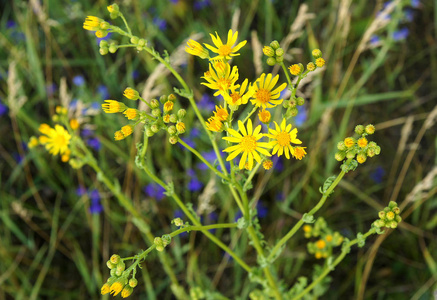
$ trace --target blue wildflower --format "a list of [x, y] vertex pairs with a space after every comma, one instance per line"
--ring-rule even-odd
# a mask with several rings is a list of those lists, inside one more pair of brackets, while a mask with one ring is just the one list
[[108, 88], [104, 85], [103, 86], [102, 84], [97, 87], [97, 93], [100, 94], [101, 98], [106, 99], [108, 99], [110, 95], [109, 94]]
[[239, 211], [235, 214], [234, 221], [237, 222], [238, 220], [238, 219], [242, 218], [242, 214], [241, 211]]
[[158, 17], [154, 17], [153, 19], [153, 23], [159, 28], [159, 30], [163, 31], [166, 30], [167, 26], [167, 22], [165, 20]]
[[200, 100], [197, 104], [200, 109], [203, 109], [209, 111], [213, 111], [215, 108], [215, 104], [211, 96], [207, 94], [203, 94]]
[[93, 189], [89, 194], [90, 200], [91, 200], [91, 204], [89, 209], [90, 213], [94, 214], [98, 214], [102, 212], [103, 208], [103, 207], [100, 202], [100, 195], [97, 189]]
[[192, 192], [196, 192], [202, 189], [203, 187], [203, 183], [200, 181], [198, 179], [194, 171], [195, 170], [189, 169], [187, 173], [187, 174], [190, 178], [190, 180], [188, 184], [188, 190]]
[[84, 186], [80, 185], [76, 190], [76, 195], [80, 197], [86, 194], [87, 194], [87, 190]]
[[7, 107], [9, 106], [7, 106], [0, 101], [0, 116], [4, 115], [4, 114], [8, 113], [9, 108]]
[[210, 0], [196, 0], [193, 5], [193, 8], [196, 10], [200, 10], [205, 8], [211, 5], [211, 4]]
[[100, 140], [96, 137], [92, 137], [94, 138], [87, 139], [86, 142], [90, 147], [97, 151], [101, 149], [101, 144]]
[[413, 8], [419, 8], [421, 4], [422, 3], [418, 0], [411, 0], [411, 1], [410, 3]]
[[376, 35], [372, 35], [369, 41], [370, 45], [373, 46], [377, 46], [380, 42], [381, 41], [380, 37]]
[[258, 218], [260, 218], [261, 219], [266, 217], [268, 213], [268, 209], [266, 205], [263, 202], [259, 201], [258, 200], [257, 206]]
[[134, 80], [138, 79], [140, 74], [139, 71], [135, 70], [134, 70], [131, 75]]
[[409, 29], [407, 28], [403, 28], [399, 30], [394, 32], [392, 36], [395, 41], [398, 41], [403, 40], [407, 38], [409, 34]]
[[383, 167], [379, 166], [370, 174], [370, 178], [376, 183], [382, 183], [383, 179], [384, 176], [386, 172], [385, 171]]
[[146, 185], [143, 190], [147, 196], [154, 198], [158, 201], [160, 201], [166, 196], [164, 195], [165, 189], [161, 186], [160, 185], [153, 183], [149, 183], [151, 184]]
[[73, 84], [77, 86], [83, 86], [85, 83], [85, 79], [82, 75], [78, 75], [73, 78]]
[[308, 114], [307, 109], [305, 105], [303, 105], [297, 107], [298, 111], [298, 113], [296, 117], [294, 118], [295, 126], [297, 127], [301, 127], [306, 121], [308, 117]]

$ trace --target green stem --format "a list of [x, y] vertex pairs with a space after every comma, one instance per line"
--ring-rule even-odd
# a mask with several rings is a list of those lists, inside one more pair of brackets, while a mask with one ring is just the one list
[[[346, 247], [344, 247], [341, 253], [330, 266], [325, 266], [324, 271], [308, 286], [300, 293], [293, 298], [293, 300], [297, 300], [301, 298], [309, 292], [321, 281], [341, 262], [348, 253], [348, 249], [355, 244], [358, 243], [358, 239], [354, 239], [348, 243]], [[367, 233], [363, 235], [364, 240], [365, 239], [372, 234], [373, 234], [377, 231], [376, 230], [372, 228]]]
[[219, 171], [214, 167], [197, 151], [193, 148], [187, 144], [181, 139], [179, 137], [178, 142], [194, 154], [204, 163], [215, 173], [222, 178], [226, 180], [229, 180], [229, 178]]
[[283, 69], [284, 73], [285, 74], [290, 87], [293, 88], [292, 83], [292, 82], [289, 76], [286, 68], [284, 63], [282, 61], [280, 64]]
[[[275, 245], [270, 254], [267, 258], [267, 260], [271, 260], [277, 253], [286, 242], [296, 233], [305, 222], [301, 218], [290, 231]], [[308, 214], [310, 215], [314, 215], [323, 205], [330, 194], [333, 190], [338, 184], [341, 180], [345, 174], [346, 173], [342, 170], [338, 176], [337, 176], [335, 180], [324, 194], [317, 204]], [[346, 163], [350, 163], [350, 158]]]
[[247, 186], [251, 181], [254, 176], [261, 165], [261, 163], [257, 163], [257, 165], [252, 170], [243, 186], [243, 191], [245, 191], [247, 187]]
[[143, 102], [151, 109], [153, 109], [150, 103], [144, 99], [140, 96], [139, 95], [139, 99]]
[[131, 30], [123, 14], [120, 12], [119, 15], [122, 19], [126, 27], [129, 34], [129, 35], [133, 35], [132, 34]]

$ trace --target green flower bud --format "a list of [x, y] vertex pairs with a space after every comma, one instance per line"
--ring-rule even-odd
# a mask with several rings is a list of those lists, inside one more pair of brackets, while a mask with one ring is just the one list
[[108, 30], [110, 26], [111, 25], [107, 22], [104, 21], [100, 23], [100, 29], [104, 30]]
[[343, 151], [347, 149], [347, 148], [343, 141], [339, 142], [338, 141], [337, 148], [338, 150]]
[[114, 53], [116, 52], [118, 48], [115, 44], [111, 44], [109, 47], [109, 49], [108, 49], [110, 53]]
[[116, 268], [112, 268], [114, 269], [111, 269], [110, 273], [111, 277], [116, 276], [117, 269]]
[[164, 245], [165, 246], [169, 245], [171, 242], [171, 236], [167, 234], [166, 234], [162, 236], [162, 240]]
[[123, 272], [125, 269], [125, 263], [122, 261], [120, 261], [116, 266], [117, 271], [119, 271]]
[[270, 47], [271, 47], [275, 50], [279, 48], [280, 46], [279, 42], [276, 40], [275, 40], [270, 43]]
[[293, 117], [297, 116], [298, 112], [298, 109], [295, 107], [291, 107], [289, 110], [290, 115]]
[[113, 255], [112, 255], [110, 259], [111, 263], [115, 264], [116, 265], [120, 262], [120, 258], [121, 259], [119, 255], [115, 254]]
[[99, 52], [101, 55], [105, 55], [108, 54], [109, 50], [108, 52], [108, 48], [101, 48], [100, 47]]
[[170, 122], [175, 123], [177, 122], [177, 116], [175, 114], [171, 114], [170, 117]]
[[270, 66], [274, 66], [276, 63], [276, 59], [272, 57], [269, 57], [266, 62], [268, 62], [266, 63]]
[[279, 63], [283, 62], [284, 59], [283, 56], [277, 56], [275, 59], [277, 63]]
[[112, 269], [116, 267], [117, 266], [110, 261], [112, 260], [108, 260], [106, 263], [107, 267], [110, 269]]
[[397, 215], [401, 214], [400, 213], [400, 208], [398, 207], [394, 207], [392, 211]]
[[159, 108], [159, 101], [156, 99], [152, 99], [150, 102], [150, 104], [152, 108], [152, 109]]
[[378, 145], [376, 148], [375, 146], [375, 154], [378, 155], [380, 154], [381, 149]]
[[150, 126], [150, 130], [154, 133], [157, 133], [159, 130], [160, 129], [158, 125], [156, 124], [154, 124]]
[[184, 225], [184, 224], [181, 218], [174, 218], [176, 219], [172, 220], [172, 223], [179, 227]]
[[150, 129], [146, 129], [145, 132], [148, 137], [152, 137], [155, 133]]
[[147, 45], [147, 41], [144, 39], [139, 39], [138, 44], [140, 46], [146, 46]]
[[111, 19], [115, 19], [118, 18], [119, 14], [119, 12], [112, 12], [111, 14], [110, 12], [110, 17]]
[[402, 220], [401, 216], [397, 215], [396, 214], [395, 221], [398, 223], [400, 223]]
[[133, 36], [130, 40], [131, 43], [135, 45], [137, 45], [139, 41], [139, 38], [135, 36]]
[[297, 100], [296, 99], [292, 99], [290, 100], [289, 101], [289, 106], [293, 108], [297, 106]]
[[312, 52], [312, 56], [316, 59], [322, 57], [322, 52], [318, 49], [314, 49]]
[[369, 142], [368, 147], [375, 148], [378, 146], [375, 142], [371, 141], [373, 142]]
[[140, 46], [138, 46], [136, 47], [137, 51], [141, 51], [144, 50], [144, 47]]
[[276, 57], [277, 56], [283, 56], [284, 52], [285, 51], [281, 48], [279, 48], [275, 50]]
[[396, 228], [398, 224], [397, 223], [396, 221], [392, 221], [385, 226], [388, 227], [394, 229]]
[[386, 215], [386, 212], [382, 211], [381, 210], [378, 214], [378, 215], [380, 219], [384, 219]]
[[367, 160], [367, 157], [365, 153], [364, 152], [360, 152], [359, 154], [358, 152], [357, 159], [358, 163], [362, 164], [363, 163]]
[[163, 105], [166, 101], [167, 103], [168, 98], [167, 100], [167, 96], [163, 95], [162, 95], [159, 100]]
[[364, 126], [362, 125], [357, 125], [355, 128], [355, 133], [359, 135], [362, 135], [364, 132]]
[[169, 96], [168, 94], [168, 101], [172, 101], [173, 102], [177, 99], [175, 95], [174, 94], [170, 94]]
[[169, 138], [169, 142], [172, 144], [176, 144], [178, 141], [178, 137], [176, 136], [172, 136]]
[[375, 132], [375, 128], [374, 125], [370, 124], [366, 126], [365, 129], [366, 133], [370, 135], [374, 133]]
[[152, 109], [152, 116], [157, 117], [161, 116], [161, 110], [158, 108], [154, 108], [156, 109]]
[[283, 101], [282, 105], [283, 105], [284, 108], [288, 108], [292, 105], [290, 105], [290, 101]]
[[381, 220], [378, 220], [374, 222], [375, 226], [380, 228], [385, 226], [385, 221], [380, 219]]
[[374, 148], [368, 148], [366, 153], [368, 157], [374, 157], [376, 155], [375, 150]]
[[307, 64], [307, 70], [310, 71], [314, 71], [316, 69], [316, 65], [312, 62], [311, 62]]
[[137, 286], [138, 282], [137, 279], [133, 278], [132, 277], [129, 281], [129, 286], [133, 288]]
[[268, 46], [264, 46], [263, 48], [263, 52], [266, 56], [271, 57], [273, 57], [275, 55], [275, 51], [272, 47]]
[[120, 277], [123, 273], [124, 271], [116, 269], [115, 270], [115, 276]]
[[356, 154], [356, 150], [352, 150], [354, 149], [348, 151], [346, 152], [346, 156], [349, 160], [350, 159], [354, 158]]
[[186, 110], [184, 109], [180, 109], [177, 113], [178, 118], [182, 119], [184, 118], [186, 114]]
[[343, 152], [337, 152], [335, 155], [335, 159], [338, 161], [343, 161], [345, 158], [345, 153]]
[[170, 135], [173, 135], [177, 133], [176, 127], [173, 125], [171, 126], [169, 126], [167, 130]]
[[108, 42], [105, 40], [101, 40], [99, 44], [100, 49], [101, 48], [105, 48], [108, 47]]
[[390, 210], [396, 208], [394, 207], [398, 207], [397, 203], [394, 201], [390, 201], [388, 205], [388, 206]]
[[299, 97], [295, 100], [297, 101], [297, 105], [301, 106], [305, 103], [305, 99], [301, 97]]
[[126, 285], [121, 292], [121, 294], [122, 298], [126, 298], [130, 296], [132, 294], [133, 290], [132, 286]]

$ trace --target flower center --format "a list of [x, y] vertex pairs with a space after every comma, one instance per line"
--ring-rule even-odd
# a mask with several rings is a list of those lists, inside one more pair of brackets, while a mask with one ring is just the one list
[[222, 45], [218, 50], [220, 56], [229, 56], [229, 55], [232, 51], [231, 47], [230, 47], [227, 45]]
[[243, 137], [240, 143], [241, 148], [245, 151], [247, 152], [251, 152], [255, 150], [257, 145], [255, 137], [251, 135], [248, 135]]
[[232, 103], [234, 104], [242, 97], [237, 93], [233, 93], [229, 96], [232, 98]]
[[56, 135], [53, 139], [53, 144], [59, 147], [63, 147], [63, 146], [67, 145], [67, 142], [64, 136], [62, 135]]
[[259, 102], [266, 103], [270, 101], [270, 94], [269, 90], [265, 89], [259, 89], [256, 93], [255, 97]]
[[230, 80], [229, 80], [225, 78], [222, 78], [218, 80], [217, 83], [219, 87], [219, 90], [224, 91], [228, 90], [231, 84]]
[[289, 133], [283, 131], [278, 134], [276, 138], [277, 138], [278, 144], [281, 146], [285, 146], [289, 145], [291, 141]]

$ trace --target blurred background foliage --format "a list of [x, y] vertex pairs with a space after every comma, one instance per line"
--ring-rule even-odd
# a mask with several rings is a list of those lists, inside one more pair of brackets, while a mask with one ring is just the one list
[[[320, 199], [319, 187], [328, 176], [338, 173], [339, 163], [334, 160], [336, 143], [351, 134], [356, 124], [374, 124], [377, 130], [374, 138], [382, 149], [381, 154], [348, 174], [320, 212], [331, 228], [350, 238], [368, 229], [382, 207], [392, 199], [404, 207], [404, 222], [395, 232], [369, 238], [363, 248], [353, 248], [349, 256], [332, 272], [330, 288], [323, 299], [430, 299], [437, 284], [436, 108], [437, 64], [436, 44], [437, 8], [433, 1], [358, 1], [200, 0], [128, 1], [118, 2], [135, 34], [144, 37], [161, 53], [166, 49], [171, 55], [191, 34], [200, 33], [199, 41], [209, 43], [209, 32], [224, 36], [230, 28], [239, 31], [239, 40], [247, 39], [248, 43], [233, 62], [239, 67], [240, 77], [254, 80], [261, 72], [280, 71], [267, 65], [259, 52], [274, 39], [286, 44], [286, 63], [309, 62], [312, 48], [320, 48], [327, 63], [323, 70], [301, 85], [298, 95], [307, 101], [294, 121], [309, 155], [301, 161], [277, 159], [273, 171], [259, 172], [249, 193], [254, 196], [265, 238], [271, 245]], [[174, 204], [134, 166], [138, 135], [116, 143], [112, 133], [127, 123], [122, 116], [104, 115], [100, 108], [104, 99], [122, 100], [122, 92], [128, 85], [151, 97], [171, 93], [177, 82], [170, 76], [157, 76], [152, 88], [146, 84], [157, 64], [151, 57], [128, 48], [105, 56], [98, 54], [98, 38], [81, 28], [87, 14], [107, 19], [107, 1], [16, 0], [0, 3], [0, 157], [1, 190], [0, 195], [0, 299], [98, 299], [102, 282], [110, 275], [105, 263], [112, 253], [130, 257], [148, 246], [131, 219], [89, 168], [74, 170], [42, 149], [28, 149], [27, 142], [41, 123], [49, 123], [57, 105], [69, 106], [69, 113], [81, 119], [80, 134], [93, 152], [105, 174], [120, 182], [122, 189], [146, 218], [156, 236], [172, 231], [170, 220], [183, 215]], [[175, 183], [175, 187], [186, 203], [191, 202], [205, 224], [234, 221], [239, 214], [228, 192], [216, 177], [189, 153], [169, 144], [164, 134], [152, 139], [150, 162], [158, 175]], [[168, 250], [173, 268], [182, 286], [220, 292], [231, 299], [246, 299], [255, 285], [248, 280], [247, 274], [216, 246], [199, 233], [194, 232], [175, 238]], [[311, 276], [313, 264], [324, 264], [307, 253], [305, 237], [301, 231], [286, 247], [277, 261], [279, 277], [290, 287], [299, 276]], [[144, 264], [133, 299], [172, 299], [169, 281], [153, 253]], [[219, 102], [200, 82], [208, 63], [181, 53], [176, 59], [180, 73], [192, 86], [205, 118]], [[219, 231], [214, 233], [253, 266], [256, 262], [256, 255], [245, 234], [237, 230]], [[214, 161], [208, 140], [200, 134], [201, 128], [188, 108], [187, 131], [182, 138]], [[122, 40], [113, 34], [105, 39]], [[389, 5], [390, 14], [380, 16]], [[180, 106], [187, 107], [186, 101], [180, 98]]]

